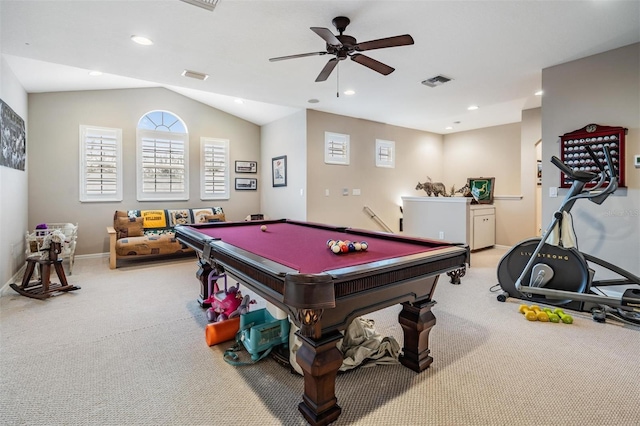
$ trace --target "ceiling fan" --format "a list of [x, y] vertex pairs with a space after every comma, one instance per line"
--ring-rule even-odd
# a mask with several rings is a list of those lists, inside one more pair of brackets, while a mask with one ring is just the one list
[[340, 34], [335, 36], [328, 28], [318, 27], [309, 28], [326, 41], [326, 51], [315, 52], [271, 58], [268, 60], [272, 62], [310, 56], [316, 56], [328, 54], [335, 55], [335, 58], [330, 59], [319, 74], [315, 81], [320, 82], [327, 80], [327, 79], [340, 60], [344, 60], [348, 57], [352, 60], [373, 70], [384, 75], [392, 73], [395, 69], [387, 65], [357, 52], [384, 48], [401, 46], [414, 44], [413, 38], [408, 34], [374, 40], [358, 43], [354, 37], [343, 34], [350, 21], [348, 17], [340, 16], [333, 19], [332, 22]]

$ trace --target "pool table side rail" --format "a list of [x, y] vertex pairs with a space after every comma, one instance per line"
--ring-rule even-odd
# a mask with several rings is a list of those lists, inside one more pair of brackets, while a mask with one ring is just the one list
[[[468, 247], [445, 246], [441, 248], [422, 253], [329, 271], [317, 275], [329, 274], [333, 277], [335, 285], [335, 297], [340, 298], [357, 292], [369, 290], [395, 282], [427, 275], [437, 275], [465, 265], [468, 258]], [[212, 250], [216, 262], [236, 272], [237, 278], [250, 279], [249, 284], [263, 285], [282, 297], [284, 293], [284, 278], [286, 274], [297, 274], [295, 270], [255, 255], [247, 251], [194, 231], [188, 227], [179, 227], [179, 236], [182, 241], [202, 254], [206, 262]]]

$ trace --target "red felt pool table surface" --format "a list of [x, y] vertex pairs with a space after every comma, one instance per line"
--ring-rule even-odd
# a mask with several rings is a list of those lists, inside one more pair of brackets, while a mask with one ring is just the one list
[[[449, 244], [434, 242], [430, 243], [420, 240], [415, 242], [386, 239], [368, 231], [362, 231], [362, 234], [340, 231], [298, 225], [290, 222], [266, 224], [267, 230], [261, 231], [262, 222], [255, 223], [244, 223], [240, 226], [228, 226], [192, 227], [196, 231], [229, 244], [296, 270], [301, 273], [314, 274], [337, 269], [421, 253], [439, 248]], [[368, 250], [334, 254], [327, 245], [327, 240], [349, 240], [353, 242], [368, 242]]]

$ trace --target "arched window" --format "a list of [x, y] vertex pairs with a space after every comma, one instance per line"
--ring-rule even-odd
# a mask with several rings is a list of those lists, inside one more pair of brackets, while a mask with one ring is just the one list
[[165, 200], [189, 200], [189, 172], [188, 168], [189, 158], [189, 138], [187, 128], [184, 122], [171, 112], [156, 110], [143, 115], [138, 122], [137, 131], [137, 200], [142, 201]]

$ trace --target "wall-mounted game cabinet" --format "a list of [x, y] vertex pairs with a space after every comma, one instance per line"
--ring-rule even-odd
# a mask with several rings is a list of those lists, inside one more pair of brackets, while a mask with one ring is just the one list
[[[599, 168], [584, 146], [590, 146], [600, 161], [605, 162], [604, 146], [609, 147], [613, 163], [618, 179], [618, 187], [625, 187], [625, 137], [628, 129], [621, 127], [603, 126], [595, 124], [590, 124], [582, 128], [562, 135], [560, 143], [560, 159], [571, 168], [586, 171], [598, 172]], [[561, 178], [560, 187], [569, 188], [573, 182], [561, 171]], [[594, 184], [588, 184], [588, 188]]]

